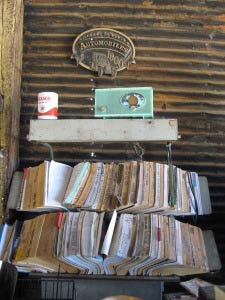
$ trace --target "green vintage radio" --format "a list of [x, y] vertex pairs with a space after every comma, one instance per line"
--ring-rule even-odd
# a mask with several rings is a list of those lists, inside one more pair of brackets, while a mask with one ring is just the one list
[[133, 87], [131, 88], [120, 88], [98, 89], [95, 90], [95, 117], [109, 118], [118, 117], [150, 118], [153, 118], [153, 89], [150, 87]]

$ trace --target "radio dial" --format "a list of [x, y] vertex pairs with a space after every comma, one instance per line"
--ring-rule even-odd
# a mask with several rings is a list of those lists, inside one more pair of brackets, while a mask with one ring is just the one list
[[138, 99], [135, 95], [131, 95], [128, 99], [128, 103], [129, 103], [131, 109], [135, 109], [135, 107], [136, 107], [138, 103]]

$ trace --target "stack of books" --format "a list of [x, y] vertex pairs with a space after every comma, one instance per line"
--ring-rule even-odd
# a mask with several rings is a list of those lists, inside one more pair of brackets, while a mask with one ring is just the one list
[[70, 272], [82, 274], [135, 275], [145, 276], [160, 275], [169, 275], [173, 274], [182, 275], [202, 273], [209, 271], [208, 261], [203, 234], [200, 228], [178, 221], [173, 218], [156, 214], [122, 214], [118, 217], [116, 211], [114, 211], [109, 222], [103, 213], [82, 211], [80, 212], [56, 213], [45, 214], [24, 222], [20, 231], [15, 227], [14, 234], [11, 240], [11, 258], [14, 264], [21, 270], [36, 270], [48, 272], [56, 272], [60, 266], [61, 272]]
[[54, 161], [48, 162], [46, 161], [35, 167], [30, 167], [24, 170], [23, 182], [17, 209], [27, 211], [75, 210], [104, 211], [111, 211], [115, 209], [129, 213], [146, 213], [159, 212], [163, 214], [183, 215], [198, 214], [203, 213], [198, 174], [194, 172], [188, 172], [174, 166], [146, 161], [129, 161], [121, 163], [82, 162], [73, 167]]
[[169, 217], [153, 214], [140, 215], [122, 214], [116, 222], [110, 247], [107, 251], [102, 250], [106, 256], [104, 263], [104, 269], [106, 274], [115, 275], [141, 275], [145, 276], [170, 275], [174, 274], [179, 275], [184, 275], [209, 272], [208, 260], [204, 241], [203, 234], [200, 228], [187, 224], [181, 222]]
[[4, 256], [4, 260], [13, 261], [19, 271], [26, 272], [34, 271], [46, 273], [51, 272], [55, 273], [59, 271], [71, 273], [79, 273], [79, 269], [73, 268], [68, 264], [65, 264], [55, 256], [55, 244], [58, 234], [58, 225], [59, 217], [58, 213], [52, 213], [48, 214], [44, 214], [23, 222], [18, 221], [14, 224], [13, 233]]

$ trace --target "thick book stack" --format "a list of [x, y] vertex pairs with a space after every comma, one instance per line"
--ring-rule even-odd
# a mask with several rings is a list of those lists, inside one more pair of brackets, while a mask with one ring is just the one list
[[73, 167], [53, 161], [49, 162], [46, 161], [38, 166], [25, 169], [23, 179], [20, 198], [17, 209], [28, 211], [54, 210], [59, 209], [73, 210], [110, 211], [115, 209], [129, 213], [146, 213], [159, 212], [165, 214], [182, 215], [199, 214], [203, 214], [201, 195], [199, 185], [199, 179], [197, 173], [185, 171], [177, 167], [163, 164], [146, 161], [139, 162], [135, 161], [129, 161], [121, 163], [82, 162]]
[[17, 220], [13, 227], [13, 233], [7, 246], [7, 250], [2, 258], [11, 262], [13, 257], [13, 263], [17, 266], [18, 270], [27, 272], [34, 271], [46, 273], [51, 272], [57, 273], [58, 271], [72, 273], [78, 273], [79, 271], [67, 264], [65, 264], [55, 256], [55, 243], [58, 233], [58, 220], [59, 218], [58, 213], [51, 213], [49, 214], [45, 214], [23, 222]]
[[202, 231], [197, 227], [180, 222], [167, 216], [152, 214], [141, 215], [127, 214], [122, 214], [118, 218], [115, 210], [109, 222], [104, 218], [104, 213], [81, 211], [83, 212], [55, 213], [45, 214], [24, 222], [20, 234], [15, 225], [14, 236], [11, 240], [11, 257], [14, 264], [21, 270], [32, 270], [56, 272], [60, 266], [60, 271], [77, 273], [81, 274], [136, 275], [144, 276], [177, 274], [182, 275], [202, 273], [209, 271], [208, 260], [205, 244]]

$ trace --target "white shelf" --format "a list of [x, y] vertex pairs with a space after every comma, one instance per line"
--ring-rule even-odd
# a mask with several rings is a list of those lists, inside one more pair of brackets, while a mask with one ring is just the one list
[[142, 142], [153, 141], [176, 141], [178, 138], [178, 125], [176, 119], [64, 119], [60, 120], [30, 120], [30, 130], [27, 138], [29, 141], [46, 142], [52, 143], [55, 142], [81, 142], [79, 143], [88, 142], [133, 142], [138, 141]]

